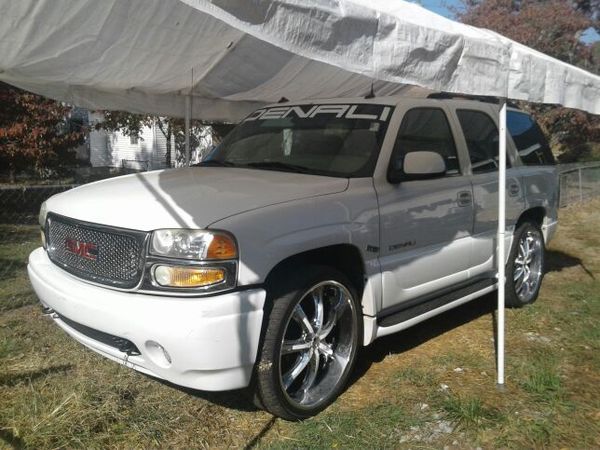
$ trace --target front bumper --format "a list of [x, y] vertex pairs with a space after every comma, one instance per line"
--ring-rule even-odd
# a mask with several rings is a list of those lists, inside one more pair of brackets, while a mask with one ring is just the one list
[[[257, 353], [263, 316], [263, 308], [266, 295], [264, 289], [253, 289], [206, 297], [182, 298], [117, 291], [93, 285], [80, 280], [54, 265], [42, 248], [37, 248], [29, 257], [28, 274], [34, 289], [42, 304], [57, 313], [50, 315], [57, 324], [77, 341], [108, 358], [134, 369], [185, 387], [212, 391], [242, 388], [249, 384]], [[94, 337], [94, 333], [82, 332], [89, 329], [131, 341], [139, 350], [139, 354], [131, 354]], [[161, 348], [169, 354], [167, 358]]]

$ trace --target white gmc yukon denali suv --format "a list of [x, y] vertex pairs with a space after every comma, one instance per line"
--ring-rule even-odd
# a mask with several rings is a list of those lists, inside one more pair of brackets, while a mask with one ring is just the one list
[[[175, 384], [201, 390], [228, 390], [248, 387], [261, 407], [285, 419], [301, 419], [318, 413], [336, 398], [348, 379], [360, 347], [495, 290], [498, 177], [498, 106], [491, 102], [432, 96], [338, 99], [275, 104], [250, 114], [198, 166], [129, 175], [85, 185], [47, 199], [40, 212], [43, 246], [30, 255], [28, 269], [31, 282], [45, 310], [64, 331], [89, 348], [128, 367]], [[543, 275], [545, 245], [553, 235], [557, 222], [558, 187], [552, 154], [536, 122], [527, 114], [511, 107], [508, 112], [507, 227], [507, 304], [518, 307], [535, 301]]]

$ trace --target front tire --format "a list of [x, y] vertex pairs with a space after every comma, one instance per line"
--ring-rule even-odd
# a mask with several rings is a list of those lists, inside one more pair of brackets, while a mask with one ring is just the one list
[[332, 268], [319, 266], [309, 266], [292, 273], [282, 273], [277, 284], [269, 287], [269, 296], [273, 303], [257, 365], [256, 380], [256, 390], [261, 403], [265, 409], [275, 415], [288, 420], [301, 420], [317, 414], [333, 402], [343, 389], [349, 377], [355, 361], [362, 329], [359, 317], [360, 309], [355, 288], [343, 274]]
[[545, 246], [543, 234], [538, 226], [530, 222], [526, 222], [517, 227], [508, 261], [506, 274], [506, 306], [519, 308], [534, 302], [538, 296], [544, 274], [545, 252]]

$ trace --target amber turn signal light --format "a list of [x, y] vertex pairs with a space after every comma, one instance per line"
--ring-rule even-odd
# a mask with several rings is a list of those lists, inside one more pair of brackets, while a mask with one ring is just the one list
[[233, 259], [237, 258], [237, 250], [236, 245], [232, 237], [224, 234], [215, 234], [207, 250], [206, 259], [219, 259], [217, 260]]
[[162, 287], [195, 288], [213, 285], [224, 281], [226, 277], [225, 270], [220, 268], [201, 267], [189, 266], [170, 266], [160, 265], [155, 267], [153, 272], [155, 281]]

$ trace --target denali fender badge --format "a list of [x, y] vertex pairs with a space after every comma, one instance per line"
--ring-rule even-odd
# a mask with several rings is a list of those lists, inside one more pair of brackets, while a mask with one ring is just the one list
[[408, 247], [411, 247], [416, 245], [416, 241], [412, 240], [410, 241], [408, 241], [391, 245], [389, 246], [389, 250], [392, 251]]
[[98, 248], [95, 243], [78, 241], [78, 240], [66, 238], [65, 243], [65, 248], [67, 252], [71, 253], [83, 258], [94, 261], [97, 260], [98, 254]]

